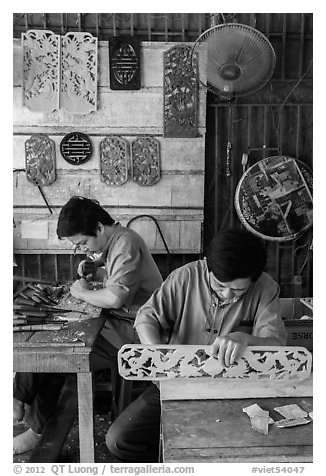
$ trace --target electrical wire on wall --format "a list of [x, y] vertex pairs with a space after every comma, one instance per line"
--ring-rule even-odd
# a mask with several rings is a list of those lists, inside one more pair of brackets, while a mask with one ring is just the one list
[[[36, 180], [33, 180], [33, 182], [37, 187], [48, 209], [51, 215], [52, 213], [53, 215], [53, 211], [48, 201], [42, 188]], [[13, 169], [13, 173], [22, 172], [26, 172], [26, 169], [23, 168]]]
[[173, 269], [172, 264], [172, 256], [169, 249], [161, 229], [158, 222], [154, 216], [146, 214], [143, 214], [136, 216], [131, 219], [127, 222], [126, 227], [130, 227], [131, 223], [138, 219], [143, 218], [148, 218], [154, 221], [163, 243], [167, 253], [168, 259], [168, 270], [169, 274]]
[[[276, 136], [276, 138], [278, 149], [278, 153], [280, 154], [282, 153], [281, 140], [281, 123], [282, 123], [281, 119], [281, 115], [285, 105], [290, 97], [299, 85], [303, 79], [304, 79], [313, 63], [313, 59], [311, 59], [304, 73], [300, 76], [295, 84], [288, 93], [280, 106], [279, 110], [278, 111], [278, 120], [276, 125], [276, 123], [272, 107], [271, 106], [271, 110], [272, 120]], [[274, 92], [272, 83], [270, 83], [270, 85], [271, 95]], [[287, 134], [288, 134], [292, 131], [288, 131]]]
[[295, 256], [298, 256], [298, 252], [302, 249], [302, 250], [306, 248], [306, 254], [302, 264], [299, 271], [298, 275], [301, 276], [305, 267], [308, 263], [309, 257], [312, 253], [312, 243], [313, 239], [311, 230], [309, 230], [309, 234], [307, 239], [305, 243], [304, 244], [297, 247], [294, 252]]

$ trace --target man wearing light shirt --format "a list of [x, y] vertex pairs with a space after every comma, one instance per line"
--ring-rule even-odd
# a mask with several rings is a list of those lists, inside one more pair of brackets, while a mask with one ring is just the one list
[[[88, 255], [96, 256], [93, 261], [83, 260], [78, 267], [78, 274], [82, 277], [71, 284], [70, 293], [76, 298], [103, 309], [102, 313], [107, 319], [93, 349], [91, 365], [93, 371], [117, 366], [117, 351], [123, 344], [135, 342], [137, 336], [133, 328], [134, 319], [138, 309], [162, 283], [161, 275], [144, 241], [136, 232], [117, 223], [97, 201], [81, 197], [72, 197], [61, 210], [57, 226], [58, 239], [67, 238], [75, 249], [80, 249]], [[25, 404], [30, 406], [26, 421], [30, 428], [14, 438], [13, 447], [14, 454], [22, 453], [31, 450], [37, 445], [46, 422], [54, 414], [61, 389], [65, 379], [65, 374], [17, 373], [14, 380], [13, 401], [13, 416], [14, 422], [22, 420], [25, 415]], [[101, 274], [104, 286], [100, 289], [93, 289], [86, 279], [88, 274]]]
[[[231, 230], [220, 233], [214, 238], [208, 247], [205, 259], [190, 263], [172, 272], [161, 286], [139, 310], [135, 322], [135, 328], [142, 344], [186, 344], [211, 345], [211, 354], [216, 357], [223, 366], [230, 366], [240, 357], [248, 345], [274, 346], [286, 344], [286, 330], [280, 314], [279, 286], [264, 270], [266, 259], [266, 253], [263, 245], [257, 237], [245, 231]], [[138, 399], [131, 403], [111, 426], [106, 437], [106, 442], [110, 452], [122, 462], [153, 462], [158, 460], [160, 417], [160, 399], [158, 387], [152, 384]], [[250, 328], [241, 324], [248, 323], [252, 329], [251, 333], [243, 331]]]

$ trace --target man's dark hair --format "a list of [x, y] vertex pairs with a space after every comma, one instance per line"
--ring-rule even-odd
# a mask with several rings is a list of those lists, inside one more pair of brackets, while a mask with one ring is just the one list
[[85, 198], [84, 197], [74, 196], [64, 205], [60, 212], [57, 225], [57, 234], [59, 239], [76, 235], [76, 234], [80, 234], [88, 236], [96, 236], [96, 231], [99, 223], [111, 226], [114, 222], [113, 218], [101, 207], [98, 201]]
[[254, 235], [246, 231], [233, 229], [221, 232], [212, 240], [208, 246], [206, 254], [207, 264], [209, 271], [213, 272], [214, 276], [222, 282], [229, 282], [237, 279], [250, 277], [253, 282], [257, 280], [265, 268], [266, 262], [266, 251], [262, 241]]

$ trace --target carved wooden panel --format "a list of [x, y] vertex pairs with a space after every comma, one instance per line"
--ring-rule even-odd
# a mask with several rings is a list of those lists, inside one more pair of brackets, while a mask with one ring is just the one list
[[129, 160], [129, 145], [127, 141], [118, 136], [108, 136], [100, 142], [100, 172], [102, 181], [103, 181], [109, 185], [122, 185], [128, 180]]
[[97, 104], [97, 38], [93, 37], [90, 33], [78, 32], [70, 32], [61, 38], [61, 71], [60, 94], [60, 106], [68, 111], [78, 114], [85, 114], [96, 110]]
[[161, 170], [160, 145], [159, 141], [153, 137], [147, 136], [143, 136], [135, 139], [132, 143], [132, 174], [134, 182], [141, 186], [148, 186], [156, 184], [160, 180]]
[[45, 30], [31, 30], [26, 33], [22, 33], [23, 59], [23, 79], [22, 84], [23, 88], [23, 105], [34, 111], [41, 111], [48, 112], [59, 108], [59, 86], [60, 64], [59, 51], [60, 37], [52, 32]]
[[122, 36], [120, 37], [110, 37], [109, 42], [110, 68], [110, 88], [113, 90], [139, 90], [141, 86], [140, 79], [140, 43], [139, 38]]
[[164, 137], [197, 137], [197, 128], [198, 86], [197, 77], [198, 59], [195, 53], [191, 59], [191, 47], [187, 45], [182, 45], [173, 47], [164, 53]]
[[79, 132], [73, 132], [66, 135], [62, 140], [60, 144], [60, 151], [63, 157], [66, 161], [72, 165], [80, 165], [88, 161], [92, 155], [93, 149], [91, 141], [87, 135]]
[[136, 344], [132, 345], [123, 345], [118, 354], [119, 373], [125, 379], [156, 380], [184, 377], [216, 377], [258, 380], [262, 378], [282, 380], [295, 379], [304, 379], [310, 376], [312, 357], [308, 350], [302, 347], [267, 347], [255, 346], [247, 347], [242, 357], [234, 364], [228, 367], [223, 367], [218, 360], [209, 354], [210, 346], [180, 345], [158, 345], [144, 346]]
[[43, 134], [35, 134], [25, 141], [25, 164], [27, 179], [31, 182], [40, 185], [49, 185], [56, 180], [56, 167], [55, 144], [53, 140]]

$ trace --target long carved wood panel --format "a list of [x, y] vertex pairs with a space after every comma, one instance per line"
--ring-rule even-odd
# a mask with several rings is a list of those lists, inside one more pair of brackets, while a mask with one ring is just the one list
[[249, 346], [235, 364], [225, 367], [214, 357], [210, 356], [210, 346], [180, 345], [157, 345], [143, 346], [135, 344], [133, 345], [125, 345], [119, 350], [118, 359], [119, 373], [124, 379], [157, 380], [184, 377], [192, 378], [197, 377], [212, 377], [244, 379], [254, 380], [263, 379], [287, 380], [308, 378], [311, 372], [312, 358], [310, 353], [305, 347]]

